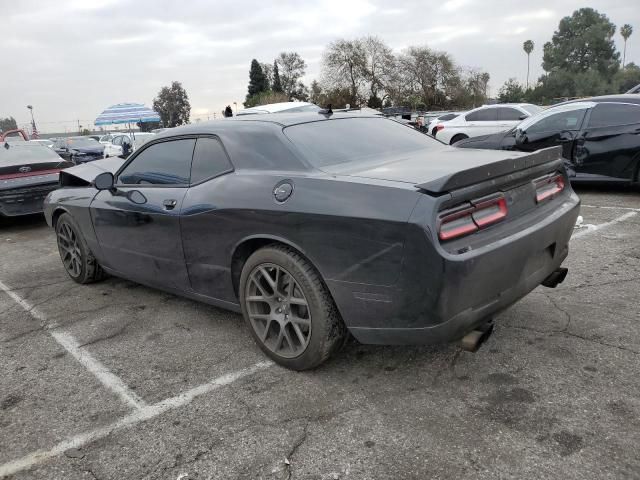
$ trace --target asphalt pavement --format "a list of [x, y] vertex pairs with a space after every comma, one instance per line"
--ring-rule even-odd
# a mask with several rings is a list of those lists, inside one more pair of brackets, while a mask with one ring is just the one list
[[556, 289], [540, 287], [496, 318], [496, 332], [477, 353], [462, 352], [455, 344], [430, 347], [377, 347], [351, 343], [318, 370], [296, 373], [271, 364], [255, 345], [239, 315], [114, 278], [84, 287], [69, 280], [59, 259], [54, 235], [39, 215], [0, 223], [0, 477], [23, 479], [443, 479], [603, 479], [640, 478], [640, 192], [636, 189], [580, 188], [583, 222], [571, 241], [567, 280]]

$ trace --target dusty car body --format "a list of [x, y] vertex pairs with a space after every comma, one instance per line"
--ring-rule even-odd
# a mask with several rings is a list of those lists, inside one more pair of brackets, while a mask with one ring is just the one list
[[61, 158], [47, 146], [29, 142], [8, 142], [0, 145], [0, 216], [13, 216], [24, 215], [42, 212], [44, 198], [50, 192], [58, 187], [58, 175], [61, 170], [72, 165]]
[[[110, 159], [82, 165], [62, 172], [62, 188], [48, 195], [45, 208], [46, 221], [59, 233], [59, 247], [68, 272], [75, 281], [94, 281], [99, 270], [243, 313], [259, 346], [276, 361], [293, 369], [310, 368], [325, 360], [347, 328], [360, 342], [382, 344], [419, 344], [452, 341], [465, 335], [554, 275], [568, 254], [568, 244], [579, 209], [579, 200], [568, 185], [559, 148], [530, 153], [458, 150], [386, 118], [352, 112], [330, 115], [314, 113], [242, 117], [175, 128], [144, 145], [127, 160]], [[68, 251], [87, 253], [89, 260], [74, 263]], [[208, 176], [200, 174], [204, 165], [215, 165]], [[163, 167], [158, 158], [171, 158], [170, 167]], [[288, 315], [301, 321], [289, 329]], [[277, 283], [280, 274], [286, 278], [286, 288]], [[200, 155], [202, 141], [211, 155]], [[77, 250], [68, 239], [81, 238]], [[306, 311], [293, 311], [304, 301]], [[184, 154], [184, 167], [175, 167]]]

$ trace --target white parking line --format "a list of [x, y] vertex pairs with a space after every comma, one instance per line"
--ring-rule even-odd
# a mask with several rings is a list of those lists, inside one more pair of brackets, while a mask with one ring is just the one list
[[620, 223], [632, 217], [636, 216], [639, 213], [635, 211], [630, 211], [608, 222], [596, 225], [584, 225], [585, 229], [577, 232], [572, 235], [571, 240], [576, 239], [584, 236], [590, 233], [597, 231], [606, 229], [618, 223]]
[[197, 397], [234, 382], [242, 378], [272, 366], [274, 362], [266, 361], [252, 366], [217, 378], [205, 384], [193, 388], [183, 393], [152, 405], [145, 406], [109, 425], [87, 432], [76, 435], [59, 443], [49, 450], [38, 450], [19, 459], [0, 465], [0, 477], [7, 476], [32, 467], [56, 456], [71, 448], [79, 448], [92, 442], [105, 437], [116, 431], [156, 417], [170, 410], [185, 406], [190, 403]]
[[631, 211], [640, 212], [640, 208], [625, 207], [617, 206], [607, 206], [589, 205], [581, 204], [581, 208], [593, 208], [600, 209], [621, 210], [627, 210]]
[[116, 394], [126, 403], [132, 407], [138, 409], [144, 408], [147, 404], [118, 377], [110, 371], [87, 351], [80, 348], [78, 343], [74, 337], [67, 333], [54, 330], [55, 325], [47, 325], [47, 318], [39, 309], [13, 291], [4, 283], [0, 280], [0, 289], [4, 292], [33, 317], [38, 320], [49, 334], [82, 365], [94, 375], [103, 385]]

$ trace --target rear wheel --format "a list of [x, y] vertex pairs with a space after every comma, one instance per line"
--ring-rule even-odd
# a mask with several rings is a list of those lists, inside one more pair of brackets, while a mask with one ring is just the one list
[[296, 370], [304, 370], [314, 368], [322, 363], [341, 346], [346, 335], [346, 330], [331, 296], [315, 268], [305, 259], [292, 249], [277, 244], [257, 250], [246, 262], [241, 273], [239, 292], [242, 312], [256, 342], [269, 357], [281, 365]]
[[69, 276], [76, 282], [82, 284], [91, 283], [103, 279], [105, 275], [86, 243], [77, 224], [71, 215], [64, 213], [58, 219], [56, 223], [56, 234], [59, 253], [64, 267]]
[[463, 134], [457, 134], [451, 139], [450, 144], [451, 146], [459, 141], [469, 138], [467, 135]]

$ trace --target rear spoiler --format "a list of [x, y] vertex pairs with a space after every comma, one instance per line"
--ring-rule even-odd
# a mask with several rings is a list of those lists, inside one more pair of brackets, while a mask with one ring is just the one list
[[[505, 159], [453, 173], [422, 184], [417, 184], [416, 187], [429, 193], [434, 194], [440, 194], [498, 178], [513, 174], [548, 163], [562, 159], [562, 147], [550, 147], [527, 155]], [[502, 178], [500, 183], [504, 183], [504, 178]]]

